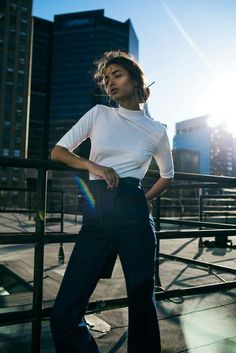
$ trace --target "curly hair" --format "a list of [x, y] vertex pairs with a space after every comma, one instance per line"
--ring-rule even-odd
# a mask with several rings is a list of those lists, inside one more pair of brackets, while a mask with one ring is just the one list
[[150, 90], [146, 85], [144, 79], [144, 74], [142, 70], [134, 57], [129, 53], [119, 50], [115, 51], [108, 51], [104, 53], [102, 57], [98, 60], [94, 62], [96, 69], [94, 74], [94, 78], [97, 84], [101, 89], [102, 91], [106, 91], [105, 80], [104, 82], [105, 72], [107, 67], [113, 64], [119, 65], [126, 70], [127, 70], [131, 77], [137, 84], [137, 95], [139, 103], [145, 103], [150, 95]]

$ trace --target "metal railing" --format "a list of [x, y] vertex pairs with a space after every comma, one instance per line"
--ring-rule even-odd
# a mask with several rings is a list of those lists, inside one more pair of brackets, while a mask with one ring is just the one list
[[[75, 170], [53, 161], [25, 160], [6, 158], [0, 158], [0, 167], [9, 167], [30, 168], [38, 170], [37, 183], [37, 200], [35, 226], [35, 231], [28, 233], [0, 233], [0, 244], [34, 244], [34, 263], [33, 286], [33, 298], [32, 309], [22, 311], [8, 312], [0, 313], [0, 325], [3, 326], [20, 323], [28, 322], [32, 322], [31, 353], [40, 353], [41, 326], [42, 320], [49, 317], [51, 308], [42, 309], [43, 293], [44, 245], [50, 243], [66, 243], [75, 241], [77, 234], [70, 234], [55, 232], [45, 232], [46, 218], [47, 175], [49, 170], [72, 171]], [[161, 198], [156, 199], [155, 215], [158, 243], [161, 240], [184, 238], [221, 237], [223, 235], [236, 236], [236, 226], [209, 222], [194, 221], [179, 219], [169, 219], [160, 217], [160, 206]], [[185, 189], [192, 188], [199, 189], [210, 188], [236, 187], [236, 178], [193, 174], [185, 173], [176, 173], [174, 182], [170, 189]], [[178, 296], [182, 296], [213, 292], [219, 290], [231, 289], [236, 287], [236, 281], [229, 281], [227, 282], [189, 288], [159, 291], [156, 292], [156, 298], [160, 300]], [[96, 302], [91, 302], [88, 307], [87, 313], [94, 313], [121, 307], [127, 306], [127, 298], [122, 298]], [[173, 259], [179, 261], [213, 269], [215, 268], [232, 273], [236, 273], [235, 269], [211, 264], [161, 253], [159, 253], [159, 256]], [[162, 223], [197, 226], [197, 230], [161, 230]], [[156, 180], [159, 176], [158, 172], [153, 171], [149, 171], [148, 174], [149, 179]], [[156, 273], [157, 283], [161, 288], [161, 282], [159, 274], [159, 267], [157, 262]], [[83, 179], [87, 180], [88, 176], [86, 172], [76, 172]]]

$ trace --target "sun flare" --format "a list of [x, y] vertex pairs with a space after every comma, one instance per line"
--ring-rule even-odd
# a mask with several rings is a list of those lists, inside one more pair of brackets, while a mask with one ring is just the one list
[[200, 104], [205, 113], [209, 115], [208, 122], [209, 126], [215, 127], [221, 125], [224, 127], [236, 137], [236, 71], [230, 71], [218, 75], [209, 86]]

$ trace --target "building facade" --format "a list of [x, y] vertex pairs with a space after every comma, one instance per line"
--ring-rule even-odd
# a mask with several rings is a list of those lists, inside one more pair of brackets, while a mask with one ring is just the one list
[[49, 123], [50, 100], [51, 78], [52, 45], [53, 22], [35, 17], [33, 17], [33, 36], [32, 65], [31, 88], [30, 108], [28, 152], [28, 158], [33, 159], [48, 159], [48, 145]]
[[196, 173], [199, 174], [200, 172], [200, 155], [198, 151], [194, 151], [182, 149], [173, 149], [172, 154], [173, 156], [174, 168], [176, 172], [192, 173]]
[[[32, 28], [32, 0], [0, 0], [0, 157], [28, 158], [28, 137], [30, 93], [31, 63], [31, 56], [32, 52], [31, 48]], [[17, 188], [24, 187], [25, 183], [25, 177], [24, 170], [17, 168], [1, 168], [0, 173], [0, 187], [13, 187]], [[18, 191], [16, 191], [12, 194], [16, 200], [19, 196]]]
[[222, 127], [210, 127], [207, 122], [208, 116], [206, 115], [176, 123], [176, 135], [174, 136], [173, 147], [174, 150], [185, 150], [194, 151], [199, 153], [199, 171], [201, 174], [233, 176], [233, 139], [231, 134]]

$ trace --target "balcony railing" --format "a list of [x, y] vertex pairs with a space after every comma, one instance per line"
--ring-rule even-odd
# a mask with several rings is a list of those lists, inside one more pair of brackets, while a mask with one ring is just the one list
[[[19, 310], [6, 312], [0, 314], [0, 325], [4, 326], [9, 325], [26, 322], [32, 322], [32, 341], [31, 353], [40, 353], [41, 324], [43, 319], [49, 318], [51, 308], [42, 309], [43, 295], [44, 248], [46, 243], [67, 243], [75, 241], [77, 234], [67, 234], [62, 231], [48, 233], [45, 231], [47, 208], [47, 175], [49, 170], [63, 171], [66, 173], [74, 170], [56, 162], [39, 160], [25, 160], [6, 158], [0, 158], [0, 167], [12, 168], [16, 167], [20, 168], [37, 170], [37, 175], [36, 198], [36, 206], [34, 210], [35, 216], [35, 231], [26, 233], [0, 233], [0, 244], [34, 244], [34, 264], [33, 287], [33, 298], [32, 309], [20, 311]], [[169, 189], [169, 193], [176, 193], [177, 190], [198, 190], [199, 198], [199, 204], [195, 206], [195, 214], [197, 218], [184, 218], [184, 208], [180, 217], [161, 217], [160, 205], [166, 197], [166, 193], [161, 197], [156, 199], [156, 206], [154, 210], [154, 215], [156, 223], [157, 236], [158, 242], [170, 239], [187, 238], [195, 238], [200, 239], [212, 237], [219, 239], [223, 236], [236, 236], [236, 225], [214, 222], [202, 221], [203, 207], [201, 203], [204, 198], [202, 195], [203, 190], [218, 190], [224, 188], [228, 188], [232, 189], [236, 188], [236, 178], [230, 177], [204, 175], [184, 173], [176, 173], [173, 184]], [[159, 267], [157, 261], [156, 270], [157, 287], [156, 296], [158, 300], [181, 296], [194, 295], [228, 289], [236, 288], [236, 281], [229, 281], [209, 285], [192, 287], [183, 289], [166, 290], [162, 291], [157, 290], [161, 287], [161, 280], [159, 274]], [[92, 313], [127, 306], [127, 298], [121, 298], [89, 303], [87, 312]], [[206, 268], [218, 269], [232, 273], [236, 273], [235, 269], [165, 254], [159, 252], [159, 243], [158, 248], [159, 256], [170, 258]], [[174, 224], [180, 227], [185, 226], [195, 228], [191, 229], [165, 230], [161, 229], [161, 224]], [[158, 172], [150, 170], [145, 179], [149, 182], [154, 182], [159, 176]], [[87, 172], [77, 172], [77, 174], [86, 181], [88, 177]], [[168, 197], [169, 202], [172, 197]], [[181, 202], [178, 206], [182, 207]], [[62, 209], [64, 213], [64, 207]]]

